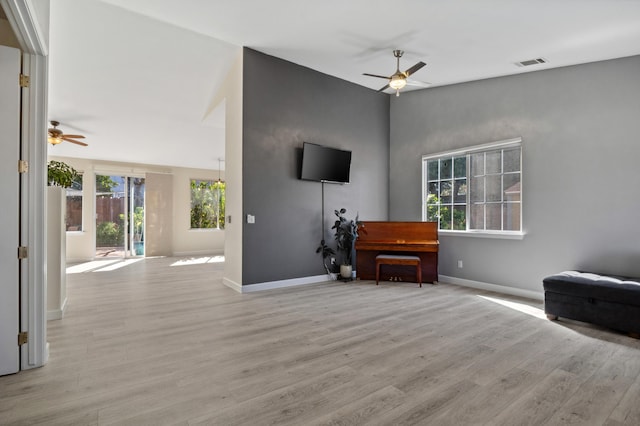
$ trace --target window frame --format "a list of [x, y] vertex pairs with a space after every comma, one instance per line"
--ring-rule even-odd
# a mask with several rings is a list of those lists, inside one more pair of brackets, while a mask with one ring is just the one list
[[[189, 178], [189, 226], [188, 230], [191, 232], [207, 232], [224, 231], [226, 227], [226, 220], [225, 213], [221, 208], [221, 199], [227, 200], [226, 199], [226, 182], [216, 179], [204, 178], [206, 179], [198, 178]], [[221, 191], [220, 197], [218, 200], [218, 209], [216, 219], [216, 227], [195, 228], [191, 227], [191, 216], [193, 209], [193, 194], [191, 186], [194, 181], [198, 184], [200, 182], [206, 182], [210, 184], [220, 183], [224, 185]], [[219, 226], [223, 221], [223, 227]], [[226, 201], [225, 202], [225, 208], [226, 206]]]
[[[65, 232], [69, 234], [81, 234], [85, 232], [84, 221], [84, 210], [85, 206], [84, 199], [85, 199], [84, 192], [84, 172], [77, 172], [80, 179], [81, 189], [75, 189], [71, 187], [65, 189], [65, 204], [67, 211], [68, 209], [69, 197], [72, 196], [80, 197], [80, 229], [76, 230], [68, 230], [69, 225], [67, 222], [65, 216]], [[73, 191], [77, 191], [80, 193], [74, 195], [70, 194], [70, 190]]]
[[[422, 221], [428, 221], [428, 176], [428, 161], [436, 159], [461, 157], [466, 155], [466, 179], [467, 185], [465, 207], [466, 211], [465, 224], [466, 230], [438, 229], [439, 234], [469, 237], [476, 237], [510, 239], [522, 239], [525, 234], [523, 220], [523, 193], [522, 189], [523, 181], [523, 146], [521, 136], [511, 139], [503, 140], [464, 148], [431, 154], [422, 155], [422, 184], [421, 204], [422, 210]], [[520, 226], [520, 231], [502, 230], [470, 229], [471, 191], [471, 166], [470, 155], [485, 152], [508, 149], [511, 148], [520, 148], [520, 198], [519, 202], [520, 208], [519, 214]], [[455, 194], [452, 192], [452, 209], [455, 204]], [[453, 171], [451, 180], [456, 181]], [[508, 202], [504, 200], [499, 203], [503, 205]], [[499, 175], [504, 176], [504, 168]], [[438, 184], [442, 181], [438, 175]], [[500, 159], [504, 162], [502, 154]]]

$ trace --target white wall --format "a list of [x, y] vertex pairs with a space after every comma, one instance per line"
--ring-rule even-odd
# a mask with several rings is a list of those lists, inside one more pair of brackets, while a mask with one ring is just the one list
[[243, 232], [243, 181], [242, 177], [243, 163], [243, 116], [242, 112], [243, 104], [243, 51], [239, 49], [235, 60], [212, 105], [218, 106], [224, 103], [225, 109], [225, 147], [226, 213], [224, 253], [225, 252], [224, 283], [240, 291], [242, 283], [243, 248], [242, 244]]
[[147, 173], [145, 184], [145, 230], [144, 232], [145, 256], [172, 256], [173, 231], [173, 180], [173, 175], [169, 174], [151, 173]]
[[66, 306], [67, 301], [66, 290], [66, 260], [64, 255], [66, 248], [65, 227], [64, 223], [66, 208], [65, 189], [58, 187], [49, 187], [47, 194], [47, 320], [62, 319]]
[[[162, 216], [155, 218], [164, 223], [171, 222], [171, 230], [162, 234], [162, 241], [157, 241], [153, 253], [174, 255], [224, 254], [225, 232], [217, 230], [203, 231], [189, 231], [190, 194], [190, 178], [218, 179], [218, 170], [212, 170], [166, 167], [131, 163], [120, 163], [64, 157], [49, 156], [50, 160], [64, 161], [83, 173], [83, 232], [67, 232], [67, 261], [72, 262], [92, 259], [95, 253], [95, 174], [147, 176], [153, 180], [162, 180], [161, 176], [167, 176], [167, 184], [160, 184], [160, 190], [166, 193], [171, 199], [167, 208], [154, 212]], [[148, 205], [146, 215], [152, 214], [157, 207]], [[146, 233], [148, 244], [153, 245], [153, 235]], [[49, 147], [51, 152], [56, 147]]]

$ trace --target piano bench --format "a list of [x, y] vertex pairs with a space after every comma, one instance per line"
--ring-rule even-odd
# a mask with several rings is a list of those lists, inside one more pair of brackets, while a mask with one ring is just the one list
[[379, 278], [380, 266], [384, 264], [389, 265], [408, 265], [416, 267], [416, 271], [417, 281], [422, 288], [422, 274], [421, 261], [418, 256], [394, 255], [381, 254], [376, 256], [376, 285], [380, 284], [379, 283]]

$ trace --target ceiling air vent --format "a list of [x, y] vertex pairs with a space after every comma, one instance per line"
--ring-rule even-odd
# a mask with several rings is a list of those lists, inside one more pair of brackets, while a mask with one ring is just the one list
[[529, 66], [534, 65], [547, 63], [548, 61], [543, 58], [537, 58], [535, 59], [525, 60], [520, 62], [516, 62], [515, 64], [520, 67]]

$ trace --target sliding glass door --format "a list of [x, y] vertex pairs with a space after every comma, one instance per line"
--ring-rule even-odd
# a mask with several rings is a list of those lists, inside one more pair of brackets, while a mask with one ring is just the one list
[[145, 179], [138, 177], [111, 175], [102, 175], [96, 174], [96, 258], [142, 256], [144, 255], [144, 205]]

